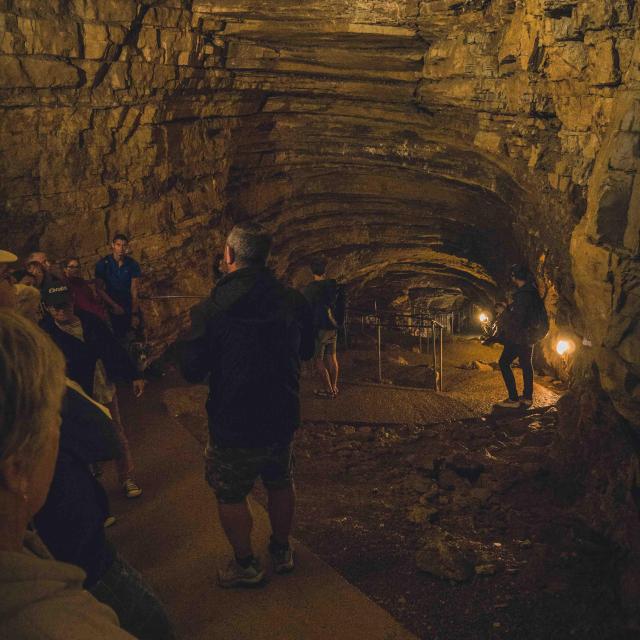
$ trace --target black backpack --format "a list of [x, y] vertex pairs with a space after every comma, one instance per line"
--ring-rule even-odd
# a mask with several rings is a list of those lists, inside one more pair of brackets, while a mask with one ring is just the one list
[[536, 296], [531, 321], [529, 328], [529, 335], [533, 342], [537, 342], [545, 338], [550, 328], [548, 315], [543, 300], [538, 296]]
[[311, 283], [305, 291], [305, 295], [312, 305], [315, 329], [329, 330], [338, 328], [342, 323], [344, 318], [344, 296], [342, 296], [343, 303], [339, 304], [340, 298], [340, 289], [334, 280], [325, 280], [323, 281]]
[[346, 285], [342, 284], [337, 284], [337, 293], [335, 303], [333, 309], [333, 317], [338, 327], [342, 327], [344, 324], [346, 315], [347, 301]]

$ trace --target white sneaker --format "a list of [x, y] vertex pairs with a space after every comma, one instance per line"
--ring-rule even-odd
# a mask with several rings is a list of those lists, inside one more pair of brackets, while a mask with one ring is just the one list
[[270, 545], [270, 553], [272, 560], [274, 573], [281, 574], [291, 573], [295, 567], [293, 548], [290, 546], [286, 549], [281, 549], [275, 550]]
[[532, 407], [533, 403], [532, 399], [526, 398], [521, 398], [519, 402], [520, 402], [520, 405], [526, 408], [528, 408]]
[[218, 570], [218, 579], [220, 586], [224, 588], [241, 587], [248, 587], [260, 585], [264, 580], [265, 575], [262, 569], [258, 558], [254, 558], [253, 562], [246, 568], [241, 567], [233, 557], [225, 569]]
[[138, 497], [142, 494], [142, 490], [133, 479], [129, 478], [122, 483], [123, 489], [127, 498], [134, 498]]
[[495, 406], [503, 408], [519, 408], [521, 403], [517, 400], [512, 400], [508, 398], [504, 400], [495, 404]]

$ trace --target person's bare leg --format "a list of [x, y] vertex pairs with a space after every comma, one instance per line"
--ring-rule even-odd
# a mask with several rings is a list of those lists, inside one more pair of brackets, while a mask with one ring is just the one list
[[252, 515], [245, 498], [242, 502], [229, 504], [218, 502], [218, 511], [221, 524], [228, 540], [232, 547], [237, 558], [246, 558], [253, 555], [251, 543], [251, 533], [253, 525]]
[[333, 388], [331, 382], [330, 376], [325, 365], [323, 357], [318, 357], [315, 362], [317, 371], [324, 387], [327, 392], [332, 393]]
[[333, 393], [337, 394], [339, 391], [337, 385], [339, 373], [339, 366], [336, 352], [327, 356], [327, 368], [330, 380]]
[[288, 545], [288, 541], [292, 526], [295, 510], [295, 490], [293, 486], [281, 489], [268, 489], [268, 509], [273, 535], [273, 539], [280, 545], [284, 546]]
[[112, 414], [112, 421], [121, 451], [121, 455], [116, 461], [118, 476], [118, 480], [121, 484], [128, 479], [133, 479], [133, 474], [134, 468], [129, 443], [124, 426], [122, 422], [117, 393], [115, 393], [111, 402], [105, 404]]

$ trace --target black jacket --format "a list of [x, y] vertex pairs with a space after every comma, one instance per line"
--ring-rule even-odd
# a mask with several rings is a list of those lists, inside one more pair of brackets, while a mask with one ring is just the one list
[[101, 577], [114, 560], [114, 552], [106, 541], [103, 524], [109, 512], [108, 499], [102, 486], [92, 475], [88, 465], [118, 457], [120, 453], [115, 431], [108, 417], [88, 400], [71, 388], [67, 388], [62, 411], [59, 451], [53, 478], [45, 504], [34, 519], [40, 536], [56, 559], [80, 566], [87, 574], [85, 586], [90, 587]]
[[521, 345], [533, 345], [536, 341], [531, 334], [532, 323], [534, 322], [537, 307], [541, 302], [539, 294], [535, 286], [528, 282], [516, 290], [513, 296], [513, 300], [501, 317], [501, 323], [503, 343], [507, 343]]
[[182, 373], [189, 382], [201, 382], [209, 374], [210, 393], [207, 403], [210, 435], [217, 446], [250, 448], [289, 442], [300, 421], [299, 386], [300, 360], [311, 359], [314, 349], [314, 335], [310, 308], [300, 293], [281, 284], [266, 267], [241, 269], [219, 280], [210, 298], [192, 311], [192, 337], [180, 346]]
[[127, 352], [117, 340], [107, 325], [98, 318], [92, 314], [77, 310], [75, 314], [81, 321], [84, 337], [84, 342], [70, 335], [58, 327], [51, 317], [47, 316], [41, 323], [44, 330], [49, 334], [65, 356], [67, 367], [67, 376], [78, 383], [88, 395], [92, 396], [96, 363], [98, 359], [102, 360], [109, 378], [113, 381], [120, 380], [131, 381], [141, 377], [131, 361]]

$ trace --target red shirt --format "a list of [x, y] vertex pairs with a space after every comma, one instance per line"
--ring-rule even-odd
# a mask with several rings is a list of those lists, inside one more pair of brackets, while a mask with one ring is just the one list
[[74, 307], [97, 316], [104, 322], [108, 322], [108, 317], [106, 309], [99, 298], [95, 294], [92, 288], [87, 281], [82, 278], [76, 277], [72, 277], [67, 279], [66, 283], [73, 296], [74, 303]]

